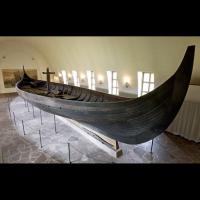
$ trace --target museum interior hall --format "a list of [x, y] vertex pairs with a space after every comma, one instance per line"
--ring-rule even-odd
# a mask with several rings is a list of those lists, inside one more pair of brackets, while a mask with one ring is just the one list
[[43, 36], [0, 36], [0, 163], [53, 163], [76, 164], [89, 163], [97, 164], [101, 163], [112, 164], [128, 163], [132, 164], [139, 163], [200, 163], [200, 37], [185, 36]]

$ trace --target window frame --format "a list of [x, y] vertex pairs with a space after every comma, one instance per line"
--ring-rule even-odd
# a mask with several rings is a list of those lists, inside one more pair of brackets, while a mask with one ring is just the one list
[[[108, 89], [109, 93], [110, 91], [112, 92], [108, 94], [117, 95], [119, 95], [119, 86], [117, 76], [117, 72], [115, 71], [110, 70], [108, 71], [107, 72], [107, 78], [109, 78], [108, 72], [109, 74], [110, 72], [111, 78], [110, 76], [111, 80], [109, 81], [108, 79], [108, 82], [112, 81], [111, 82], [110, 88], [111, 87], [110, 89], [109, 87]], [[114, 78], [114, 73], [116, 73], [116, 78]], [[116, 81], [115, 87], [114, 85], [114, 81]], [[109, 86], [109, 85], [108, 83], [108, 88]]]
[[[72, 70], [72, 74], [74, 85], [75, 86], [80, 87], [80, 81], [78, 76], [78, 72], [76, 70]], [[75, 81], [74, 74], [75, 72], [76, 74], [76, 79]]]
[[[120, 95], [119, 94], [119, 89], [117, 76], [117, 72], [116, 71], [112, 71], [112, 94], [116, 95]], [[114, 73], [116, 73], [116, 78], [114, 78]], [[114, 86], [114, 81], [116, 81], [116, 86]], [[114, 92], [114, 90], [116, 90], [116, 94]]]
[[92, 90], [96, 90], [96, 86], [95, 75], [93, 70], [87, 70], [87, 74], [88, 84], [88, 88]]

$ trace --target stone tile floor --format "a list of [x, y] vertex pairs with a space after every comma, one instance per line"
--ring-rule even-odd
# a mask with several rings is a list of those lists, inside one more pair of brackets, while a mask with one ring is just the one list
[[[200, 145], [169, 133], [164, 133], [154, 139], [153, 154], [150, 153], [151, 145], [151, 141], [138, 145], [131, 145], [120, 143], [119, 144], [123, 152], [122, 156], [118, 158], [114, 158], [112, 157], [89, 141], [83, 136], [68, 126], [62, 121], [56, 118], [56, 127], [57, 131], [55, 134], [54, 119], [54, 115], [42, 111], [42, 124], [41, 126], [40, 110], [30, 104], [26, 105], [23, 99], [18, 96], [11, 96], [8, 103], [8, 96], [0, 96], [0, 163], [69, 163], [69, 155], [67, 143], [70, 143], [70, 159], [71, 163], [200, 163]], [[42, 149], [41, 147], [39, 129], [41, 133]], [[22, 119], [24, 123], [25, 136], [23, 130]], [[14, 122], [14, 114], [15, 116], [16, 126]], [[10, 114], [9, 111], [9, 101], [10, 103]], [[34, 110], [34, 117], [33, 114], [33, 108]]]

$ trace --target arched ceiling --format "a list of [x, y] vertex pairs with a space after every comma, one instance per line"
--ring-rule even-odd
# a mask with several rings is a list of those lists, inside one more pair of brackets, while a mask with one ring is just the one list
[[193, 80], [200, 83], [200, 59], [199, 55], [200, 43], [199, 37], [122, 37], [50, 37], [42, 36], [44, 37], [0, 37], [0, 42], [8, 40], [16, 40], [30, 45], [37, 49], [46, 59], [53, 69], [58, 71], [64, 68], [72, 69], [85, 70], [88, 68], [94, 68], [101, 73], [111, 68], [118, 71], [122, 74], [135, 74], [139, 70], [153, 71], [158, 74], [161, 81], [170, 76], [177, 68], [181, 60], [187, 46], [193, 44], [197, 45], [193, 74]]

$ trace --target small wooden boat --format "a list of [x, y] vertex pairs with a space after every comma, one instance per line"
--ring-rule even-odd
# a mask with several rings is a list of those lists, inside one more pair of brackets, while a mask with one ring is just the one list
[[116, 96], [75, 86], [37, 80], [31, 79], [25, 72], [21, 80], [16, 85], [16, 90], [21, 97], [35, 106], [47, 112], [75, 120], [102, 134], [115, 140], [130, 144], [137, 144], [145, 142], [152, 139], [162, 133], [169, 125], [173, 121], [183, 102], [190, 82], [192, 72], [195, 48], [195, 46], [189, 46], [179, 67], [175, 73], [170, 78], [157, 88], [147, 94], [135, 99]]

